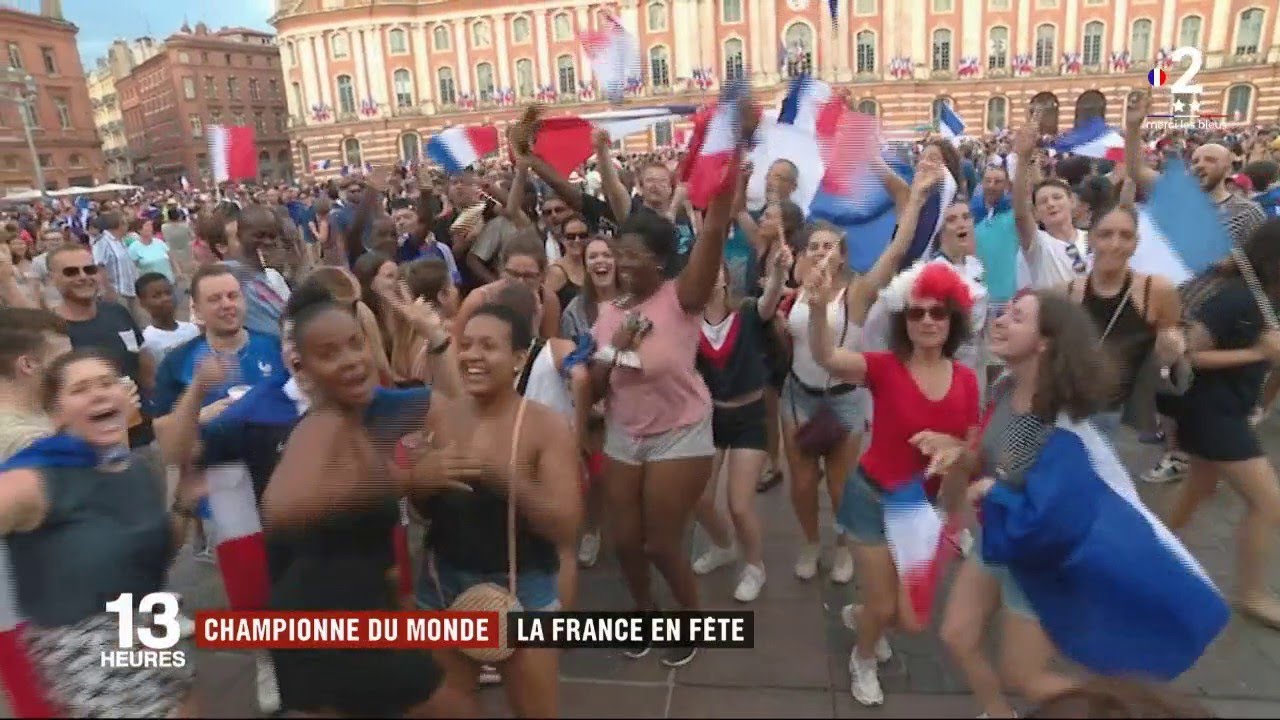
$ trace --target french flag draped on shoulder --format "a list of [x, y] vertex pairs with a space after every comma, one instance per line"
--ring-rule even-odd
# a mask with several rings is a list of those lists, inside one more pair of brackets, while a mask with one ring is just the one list
[[639, 42], [612, 15], [605, 13], [600, 18], [600, 29], [583, 34], [582, 45], [590, 61], [592, 68], [608, 100], [614, 103], [621, 102], [626, 94], [629, 79], [644, 77]]
[[1075, 128], [1058, 136], [1050, 146], [1057, 153], [1067, 153], [1117, 162], [1123, 162], [1125, 141], [1124, 136], [1108, 126], [1103, 118], [1096, 117]]
[[982, 502], [982, 554], [986, 562], [1006, 565], [1028, 598], [1049, 638], [1066, 657], [1103, 676], [1135, 676], [1165, 681], [1178, 677], [1195, 663], [1228, 622], [1230, 611], [1222, 595], [1189, 552], [1141, 501], [1128, 473], [1110, 446], [1089, 421], [1077, 422], [1061, 417], [1026, 476], [1023, 490], [997, 484]]
[[469, 126], [448, 128], [435, 135], [428, 140], [425, 150], [428, 157], [442, 167], [447, 174], [456, 175], [487, 155], [497, 152], [499, 145], [497, 128], [493, 126]]
[[1233, 242], [1218, 218], [1217, 211], [1209, 197], [1200, 189], [1199, 182], [1189, 174], [1181, 160], [1171, 159], [1151, 189], [1148, 201], [1139, 211], [1139, 240], [1129, 266], [1137, 272], [1163, 275], [1178, 285], [1201, 273], [1230, 254]]
[[743, 120], [742, 113], [747, 90], [742, 81], [727, 83], [717, 103], [699, 113], [695, 118], [695, 125], [687, 154], [680, 167], [680, 180], [687, 183], [689, 199], [694, 208], [704, 209], [717, 194], [730, 191], [736, 178]]

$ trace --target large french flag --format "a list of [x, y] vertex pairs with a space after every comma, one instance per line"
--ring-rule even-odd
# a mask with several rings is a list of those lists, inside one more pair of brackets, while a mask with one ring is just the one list
[[215, 183], [243, 180], [256, 180], [258, 176], [258, 159], [254, 128], [247, 126], [212, 125], [208, 130], [208, 138], [210, 165]]
[[448, 175], [456, 175], [482, 158], [497, 151], [499, 147], [498, 132], [497, 128], [492, 126], [450, 127], [429, 138], [424, 151], [428, 157], [443, 168]]
[[600, 16], [600, 26], [598, 30], [583, 33], [582, 46], [588, 57], [595, 75], [609, 101], [615, 103], [623, 101], [629, 79], [643, 77], [643, 67], [639, 43], [635, 37], [628, 33], [618, 20], [607, 12]]
[[900, 582], [915, 615], [912, 624], [916, 627], [926, 626], [931, 615], [940, 582], [949, 560], [955, 556], [954, 546], [945, 539], [960, 528], [944, 521], [928, 499], [924, 479], [917, 479], [904, 487], [886, 494], [883, 500], [885, 531], [888, 544]]
[[1169, 682], [1191, 667], [1227, 624], [1230, 612], [1224, 598], [1197, 561], [1141, 501], [1127, 471], [1110, 446], [1089, 421], [1077, 422], [1061, 417], [1026, 476], [1021, 491], [998, 483], [982, 502], [982, 550], [984, 561], [1007, 566], [1035, 609], [1042, 627], [1064, 656], [1103, 676], [1134, 676]]
[[1163, 275], [1178, 285], [1199, 274], [1226, 257], [1232, 250], [1232, 240], [1220, 220], [1215, 206], [1178, 158], [1169, 161], [1164, 171], [1152, 186], [1147, 203], [1140, 209], [1139, 241], [1129, 265], [1134, 271]]
[[270, 584], [263, 528], [250, 474], [244, 462], [232, 462], [208, 467], [204, 471], [208, 490], [208, 508], [217, 544], [215, 550], [228, 602], [232, 610], [257, 610], [265, 608], [269, 599]]
[[735, 180], [742, 122], [742, 103], [746, 90], [741, 81], [727, 84], [718, 102], [697, 115], [687, 155], [681, 163], [680, 179], [687, 184], [689, 199], [694, 208], [705, 209], [717, 194], [730, 191]]
[[1050, 146], [1056, 153], [1069, 153], [1088, 157], [1111, 160], [1117, 162], [1123, 162], [1125, 141], [1124, 136], [1108, 126], [1103, 118], [1095, 117], [1075, 128], [1058, 136]]

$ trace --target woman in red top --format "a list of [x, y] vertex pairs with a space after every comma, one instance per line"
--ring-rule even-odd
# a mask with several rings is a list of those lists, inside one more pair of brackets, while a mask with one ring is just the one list
[[[864, 590], [864, 605], [854, 613], [859, 638], [849, 660], [852, 696], [863, 705], [882, 705], [884, 697], [878, 680], [877, 661], [886, 661], [892, 652], [882, 635], [893, 623], [914, 627], [915, 616], [899, 616], [899, 579], [886, 541], [883, 496], [924, 477], [930, 459], [916, 446], [933, 432], [963, 439], [978, 423], [979, 387], [973, 371], [952, 359], [957, 348], [971, 335], [969, 316], [975, 292], [969, 282], [947, 264], [929, 263], [915, 266], [897, 276], [880, 296], [890, 312], [888, 352], [855, 352], [834, 346], [832, 333], [819, 312], [810, 316], [811, 347], [816, 362], [843, 381], [866, 385], [873, 398], [871, 442], [856, 471], [847, 480], [836, 520], [854, 541], [855, 561]], [[832, 293], [826, 274], [819, 266], [806, 279], [806, 299], [817, 307], [825, 307]]]

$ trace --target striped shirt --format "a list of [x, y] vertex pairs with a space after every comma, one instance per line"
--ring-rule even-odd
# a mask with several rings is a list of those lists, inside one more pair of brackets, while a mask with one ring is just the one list
[[1229, 195], [1224, 201], [1217, 203], [1220, 218], [1227, 229], [1234, 244], [1238, 246], [1244, 243], [1260, 225], [1266, 221], [1267, 216], [1259, 203], [1233, 195]]
[[108, 231], [104, 231], [92, 244], [92, 253], [96, 264], [104, 268], [111, 286], [119, 296], [133, 299], [136, 295], [135, 285], [139, 276], [139, 272], [125, 245]]

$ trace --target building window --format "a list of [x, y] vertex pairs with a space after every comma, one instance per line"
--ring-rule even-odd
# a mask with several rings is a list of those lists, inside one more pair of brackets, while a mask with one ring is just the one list
[[933, 0], [933, 11], [936, 13], [948, 13], [953, 11], [953, 4], [952, 0]]
[[390, 31], [388, 41], [390, 53], [396, 55], [408, 53], [407, 33], [402, 29], [396, 28]]
[[450, 49], [451, 45], [451, 39], [447, 28], [443, 25], [436, 25], [433, 31], [433, 48], [438, 51], [442, 51]]
[[52, 154], [38, 154], [38, 162], [42, 168], [48, 168], [53, 166]]
[[1034, 65], [1038, 68], [1044, 68], [1053, 67], [1056, 63], [1055, 51], [1056, 47], [1056, 28], [1049, 24], [1041, 24], [1036, 29]]
[[236, 112], [233, 116], [233, 125], [236, 126], [241, 126], [241, 127], [245, 125], [245, 117], [242, 112]]
[[259, 80], [256, 78], [251, 78], [249, 81], [249, 92], [251, 100], [259, 100], [261, 96]]
[[410, 73], [407, 69], [398, 69], [393, 74], [393, 85], [396, 103], [396, 107], [401, 108], [405, 108], [412, 107], [414, 103], [413, 94], [413, 85]]
[[207, 51], [201, 53], [201, 63], [205, 65], [209, 65], [209, 55]]
[[576, 74], [576, 69], [572, 55], [562, 55], [557, 58], [557, 67], [558, 89], [560, 95], [576, 95], [577, 91]]
[[1001, 97], [993, 97], [988, 100], [986, 107], [986, 130], [989, 132], [996, 132], [1005, 129], [1007, 122], [1007, 102], [1005, 98]]
[[260, 135], [266, 133], [266, 127], [264, 113], [259, 111], [254, 113], [254, 124], [255, 132]]
[[354, 114], [356, 111], [356, 104], [355, 93], [352, 78], [347, 75], [341, 75], [337, 77], [337, 90], [339, 105], [339, 112], [343, 114]]
[[875, 33], [869, 30], [863, 30], [856, 35], [856, 48], [855, 52], [856, 68], [857, 73], [873, 73], [876, 68], [876, 59], [875, 55], [876, 43]]
[[649, 50], [649, 65], [651, 86], [659, 88], [666, 88], [670, 86], [669, 62], [667, 49], [663, 46], [657, 46]]
[[72, 126], [71, 115], [68, 102], [65, 98], [55, 98], [54, 102], [58, 117], [61, 129], [70, 129]]
[[1129, 46], [1132, 58], [1136, 61], [1145, 62], [1152, 59], [1152, 51], [1151, 38], [1153, 25], [1151, 19], [1141, 19], [1134, 21], [1131, 30], [1131, 34]]
[[855, 0], [854, 7], [854, 12], [858, 15], [873, 15], [876, 11], [876, 4], [875, 0]]
[[343, 140], [341, 147], [341, 152], [343, 159], [344, 165], [359, 167], [363, 165], [362, 159], [361, 146], [359, 140], [353, 137], [348, 137]]
[[77, 153], [71, 153], [68, 158], [69, 165], [74, 168], [83, 167], [84, 165], [83, 159], [81, 155]]
[[58, 74], [57, 65], [53, 48], [49, 47], [41, 47], [40, 51], [45, 72], [50, 75], [54, 75]]
[[560, 13], [553, 18], [553, 39], [557, 41], [565, 41], [569, 40], [572, 34], [572, 28], [570, 19], [568, 13]]
[[8, 64], [11, 69], [23, 70], [24, 68], [20, 47], [17, 43], [11, 42], [7, 45], [8, 53]]
[[952, 40], [951, 31], [947, 29], [938, 29], [933, 32], [932, 45], [932, 70], [937, 71], [949, 71], [951, 67], [951, 52]]
[[1199, 46], [1202, 26], [1202, 19], [1200, 16], [1192, 15], [1184, 18], [1180, 23], [1179, 38], [1179, 46]]
[[521, 99], [534, 97], [534, 69], [532, 60], [528, 59], [521, 59], [517, 61], [515, 66], [516, 70], [517, 92]]
[[1251, 116], [1252, 93], [1253, 89], [1248, 85], [1235, 85], [1227, 91], [1226, 113], [1230, 121], [1237, 122], [1244, 122], [1249, 120]]
[[784, 34], [784, 42], [786, 54], [786, 71], [789, 78], [810, 73], [813, 66], [813, 50], [814, 46], [812, 29], [808, 25], [801, 22], [794, 22], [786, 30]]
[[742, 0], [722, 0], [722, 21], [725, 23], [737, 23], [743, 21]]
[[233, 63], [232, 56], [229, 52], [224, 55], [224, 61], [227, 66], [231, 66]]
[[216, 99], [217, 95], [217, 86], [215, 78], [212, 76], [205, 76], [205, 94], [207, 99]]
[[670, 121], [662, 121], [654, 125], [653, 132], [653, 141], [655, 146], [660, 147], [669, 147], [673, 145], [673, 129]]
[[417, 162], [421, 156], [421, 140], [418, 134], [414, 132], [406, 132], [400, 138], [400, 159], [405, 162]]
[[724, 76], [726, 81], [740, 80], [745, 77], [744, 44], [742, 40], [734, 38], [724, 42]]
[[1009, 31], [1007, 27], [999, 26], [990, 29], [988, 35], [988, 68], [992, 70], [1002, 70], [1006, 68], [1007, 60]]
[[438, 70], [439, 100], [442, 105], [447, 105], [451, 106], [456, 104], [456, 92], [454, 76], [452, 69], [446, 67]]
[[270, 97], [274, 98], [279, 96], [279, 85], [278, 81], [274, 78], [268, 80], [268, 84], [269, 92]]
[[330, 47], [331, 45], [331, 53], [334, 58], [346, 58], [348, 55], [348, 41], [346, 33], [335, 33], [331, 38]]
[[1085, 25], [1083, 40], [1082, 64], [1086, 66], [1096, 66], [1101, 64], [1104, 33], [1104, 24], [1099, 21], [1091, 21]]
[[878, 105], [874, 100], [868, 99], [864, 99], [857, 104], [857, 112], [876, 117], [879, 115], [879, 109]]
[[647, 6], [646, 10], [647, 22], [647, 27], [650, 32], [659, 32], [667, 30], [667, 7], [665, 3], [661, 2], [650, 2]]
[[514, 19], [512, 23], [512, 34], [513, 42], [518, 44], [528, 42], [531, 36], [530, 26], [530, 22], [527, 17], [521, 16]]
[[211, 125], [221, 125], [221, 111], [217, 110], [212, 110], [210, 113]]
[[286, 132], [286, 123], [284, 114], [280, 113], [274, 113], [274, 121], [275, 131], [278, 133], [282, 133]]
[[238, 78], [232, 77], [227, 78], [228, 98], [231, 100], [238, 100]]
[[476, 68], [477, 93], [481, 101], [485, 102], [494, 100], [495, 87], [493, 66], [489, 63], [480, 63]]
[[305, 113], [307, 109], [305, 105], [304, 98], [302, 91], [302, 87], [300, 83], [295, 82], [291, 84], [291, 90], [294, 102], [295, 110], [299, 113]]
[[472, 25], [472, 43], [475, 48], [486, 48], [490, 46], [492, 42], [490, 27], [486, 21], [478, 21]]
[[1264, 10], [1257, 8], [1250, 8], [1239, 15], [1238, 34], [1235, 51], [1235, 55], [1245, 55], [1257, 53], [1260, 45], [1264, 15]]
[[184, 77], [182, 80], [183, 93], [186, 100], [192, 100], [196, 99], [196, 86], [194, 78], [188, 77]]

